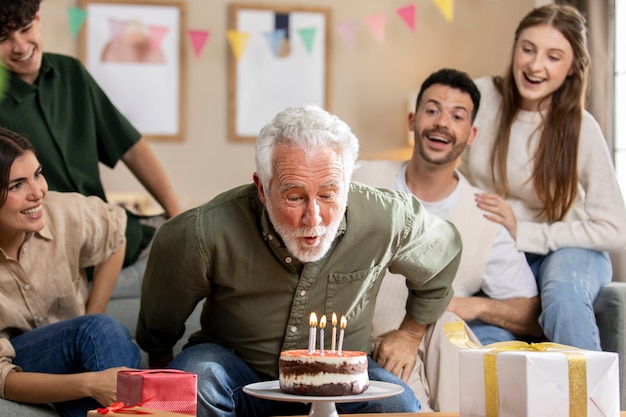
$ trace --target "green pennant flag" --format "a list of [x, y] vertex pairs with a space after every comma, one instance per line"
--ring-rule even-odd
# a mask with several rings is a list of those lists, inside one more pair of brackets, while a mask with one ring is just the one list
[[72, 37], [76, 37], [86, 18], [87, 14], [86, 10], [81, 9], [76, 7], [68, 6], [68, 17], [70, 28], [70, 32]]
[[299, 29], [298, 31], [303, 42], [308, 52], [311, 53], [313, 47], [313, 43], [317, 28], [305, 28], [303, 29]]

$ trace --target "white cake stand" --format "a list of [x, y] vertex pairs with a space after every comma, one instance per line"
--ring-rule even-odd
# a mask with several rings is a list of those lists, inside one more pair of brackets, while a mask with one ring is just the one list
[[303, 396], [285, 393], [280, 390], [278, 380], [272, 380], [250, 384], [244, 387], [243, 391], [250, 395], [261, 398], [266, 399], [289, 402], [296, 402], [311, 403], [311, 409], [308, 415], [310, 417], [339, 417], [334, 403], [355, 402], [370, 401], [389, 397], [400, 394], [404, 391], [403, 387], [392, 383], [376, 381], [371, 381], [367, 390], [362, 393], [357, 395], [339, 396]]

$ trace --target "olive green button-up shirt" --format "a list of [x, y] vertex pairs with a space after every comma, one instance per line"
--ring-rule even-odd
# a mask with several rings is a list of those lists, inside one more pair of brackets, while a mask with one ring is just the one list
[[[347, 209], [333, 245], [325, 257], [316, 262], [302, 263], [290, 254], [271, 225], [254, 185], [241, 186], [218, 196], [211, 201], [171, 219], [157, 232], [144, 277], [136, 339], [146, 352], [163, 353], [172, 347], [184, 332], [184, 323], [199, 301], [204, 303], [201, 319], [202, 330], [191, 337], [190, 343], [213, 342], [231, 349], [256, 370], [273, 377], [278, 377], [278, 357], [282, 350], [308, 347], [310, 313], [346, 315], [348, 321], [343, 349], [371, 352], [370, 335], [376, 295], [387, 270], [405, 276], [410, 291], [406, 309], [413, 319], [422, 324], [432, 323], [443, 313], [453, 294], [451, 286], [460, 259], [461, 241], [455, 228], [448, 222], [427, 212], [415, 198], [406, 194], [351, 183]], [[326, 345], [330, 347], [330, 337], [326, 337]]]
[[[113, 168], [124, 153], [140, 139], [141, 135], [117, 109], [78, 60], [68, 56], [44, 53], [39, 76], [35, 84], [26, 83], [11, 73], [6, 95], [0, 99], [0, 125], [25, 136], [34, 145], [50, 190], [65, 192], [77, 192], [84, 195], [95, 195], [106, 201], [105, 193], [100, 179], [99, 162]], [[140, 225], [138, 219], [129, 213], [127, 229], [126, 264], [132, 263], [147, 245], [154, 233], [154, 229]]]

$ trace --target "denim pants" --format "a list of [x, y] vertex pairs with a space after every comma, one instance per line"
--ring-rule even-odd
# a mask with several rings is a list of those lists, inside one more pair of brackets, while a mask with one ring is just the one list
[[[297, 402], [284, 402], [262, 399], [243, 393], [243, 387], [248, 384], [273, 379], [268, 376], [256, 372], [233, 352], [219, 345], [210, 343], [202, 343], [185, 349], [174, 358], [168, 367], [198, 374], [198, 417], [230, 417], [241, 416], [258, 417], [274, 415], [308, 415], [310, 405]], [[404, 392], [396, 396], [374, 401], [355, 403], [336, 403], [337, 412], [343, 413], [418, 412], [422, 406], [409, 387], [370, 358], [368, 369], [370, 380], [390, 382], [404, 386]]]
[[515, 340], [517, 339], [512, 333], [504, 328], [489, 324], [479, 319], [470, 321], [466, 323], [472, 330], [483, 346], [494, 343], [499, 342]]
[[593, 302], [603, 286], [610, 282], [612, 278], [612, 268], [608, 253], [578, 248], [561, 248], [546, 255], [526, 254], [530, 266], [535, 276], [539, 288], [542, 307], [542, 312], [539, 318], [539, 322], [547, 338], [551, 341], [584, 349], [597, 351], [601, 350], [599, 331], [596, 323]]
[[[21, 367], [24, 372], [34, 372], [56, 374], [71, 374], [83, 372], [99, 371], [114, 367], [123, 366], [139, 368], [141, 359], [138, 347], [133, 343], [126, 328], [111, 317], [103, 314], [81, 316], [37, 328], [14, 337], [10, 340], [16, 352], [13, 363]], [[53, 404], [63, 417], [85, 417], [88, 410], [110, 405], [100, 405], [90, 397], [77, 400], [61, 402]]]

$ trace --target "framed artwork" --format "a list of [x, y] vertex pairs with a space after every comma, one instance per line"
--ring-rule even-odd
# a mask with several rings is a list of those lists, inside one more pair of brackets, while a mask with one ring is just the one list
[[331, 35], [330, 9], [321, 7], [292, 6], [282, 5], [273, 6], [242, 4], [232, 4], [230, 8], [230, 16], [228, 37], [230, 42], [229, 65], [229, 138], [233, 141], [254, 141], [262, 127], [280, 111], [291, 105], [316, 104], [329, 110]]
[[81, 0], [81, 6], [86, 12], [86, 20], [80, 36], [80, 59], [100, 86], [116, 106], [147, 139], [180, 140], [184, 137], [186, 66], [184, 42], [185, 12], [184, 4], [179, 2], [154, 2], [139, 0]]

